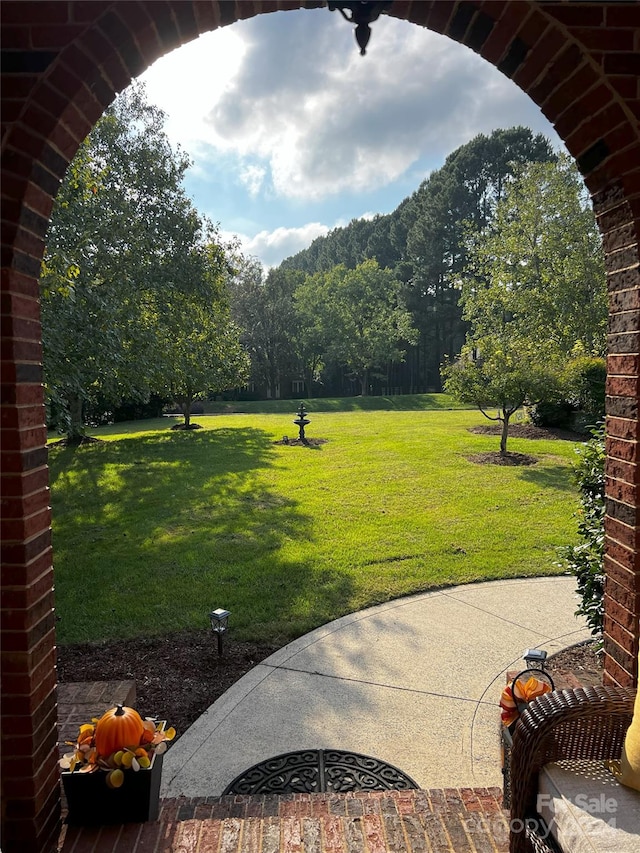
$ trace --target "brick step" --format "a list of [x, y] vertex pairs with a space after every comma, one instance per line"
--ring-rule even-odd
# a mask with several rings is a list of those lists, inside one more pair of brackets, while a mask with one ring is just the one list
[[131, 680], [121, 681], [77, 682], [58, 683], [58, 737], [61, 755], [69, 750], [65, 742], [75, 742], [78, 735], [79, 725], [91, 722], [92, 718], [101, 716], [108, 709], [117, 704], [135, 707], [136, 697], [135, 681]]
[[508, 849], [508, 816], [501, 806], [502, 792], [497, 788], [466, 788], [326, 794], [304, 794], [171, 799], [163, 801], [158, 822], [94, 828], [64, 827], [59, 853], [206, 853], [343, 853], [506, 853]]

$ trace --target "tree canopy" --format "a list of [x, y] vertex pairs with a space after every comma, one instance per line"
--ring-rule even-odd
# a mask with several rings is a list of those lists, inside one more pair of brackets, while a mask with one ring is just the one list
[[481, 231], [494, 219], [498, 202], [516, 171], [527, 162], [552, 160], [554, 156], [548, 140], [522, 127], [496, 130], [489, 137], [482, 133], [450, 154], [442, 167], [434, 172], [390, 214], [357, 220], [313, 241], [309, 248], [283, 261], [281, 268], [300, 270], [310, 275], [328, 271], [340, 264], [351, 270], [367, 259], [375, 259], [381, 267], [392, 269], [395, 277], [403, 283], [403, 299], [419, 334], [407, 348], [405, 369], [399, 372], [403, 389], [411, 392], [441, 389], [440, 367], [445, 357], [460, 353], [467, 327], [459, 304], [461, 275], [466, 266], [469, 234]]
[[[503, 426], [501, 452], [505, 453], [509, 419], [520, 406], [557, 398], [568, 376], [598, 369], [589, 358], [604, 354], [607, 310], [603, 259], [594, 217], [576, 168], [564, 155], [554, 162], [527, 164], [507, 185], [504, 197], [498, 201], [493, 221], [478, 234], [469, 235], [467, 264], [462, 279], [462, 313], [470, 328], [459, 360], [444, 370], [446, 391], [478, 406], [489, 418], [488, 408], [497, 407]], [[576, 388], [579, 380], [574, 376], [570, 381]]]
[[270, 270], [266, 277], [260, 264], [254, 259], [239, 256], [237, 260], [235, 273], [231, 282], [232, 315], [242, 330], [242, 340], [251, 358], [251, 377], [254, 382], [266, 388], [271, 397], [278, 397], [281, 384], [287, 376], [299, 371], [296, 353], [297, 319], [294, 303], [295, 288], [304, 280], [304, 274], [298, 271]]
[[410, 315], [402, 303], [400, 295], [401, 284], [389, 269], [381, 269], [376, 260], [371, 259], [363, 262], [351, 270], [342, 265], [335, 266], [330, 271], [309, 276], [296, 293], [300, 316], [306, 317], [307, 339], [325, 347], [325, 358], [344, 365], [353, 379], [358, 381], [361, 395], [369, 394], [369, 379], [373, 372], [384, 372], [387, 362], [398, 362], [404, 358], [405, 348], [415, 337]]
[[[143, 400], [166, 384], [160, 377], [167, 373], [178, 353], [158, 346], [162, 321], [172, 314], [174, 336], [179, 338], [192, 333], [192, 321], [184, 304], [211, 306], [223, 299], [228, 263], [216, 228], [197, 213], [181, 185], [189, 162], [180, 151], [174, 152], [164, 132], [164, 113], [146, 102], [144, 89], [138, 84], [121, 95], [98, 122], [70, 166], [56, 199], [47, 238], [41, 280], [45, 382], [52, 409], [71, 435], [81, 433], [83, 405], [98, 398], [115, 404], [124, 398]], [[177, 322], [184, 317], [184, 328]]]
[[[143, 87], [135, 86], [117, 100], [90, 134], [69, 169], [55, 205], [42, 272], [43, 334], [47, 388], [52, 407], [74, 430], [79, 427], [83, 405], [94, 400], [145, 400], [153, 391], [191, 402], [200, 394], [242, 384], [248, 376], [243, 350], [250, 356], [250, 380], [271, 397], [286, 395], [303, 380], [306, 393], [413, 392], [441, 390], [441, 366], [462, 352], [464, 357], [446, 381], [461, 383], [465, 365], [476, 398], [481, 375], [486, 383], [492, 360], [517, 367], [525, 353], [531, 374], [534, 355], [544, 353], [545, 369], [581, 357], [565, 374], [574, 398], [587, 396], [603, 355], [606, 314], [602, 257], [594, 218], [578, 174], [568, 158], [555, 156], [547, 139], [521, 127], [480, 135], [456, 150], [393, 213], [351, 221], [266, 273], [256, 259], [244, 257], [236, 245], [223, 245], [218, 228], [197, 213], [182, 186], [189, 159], [172, 149], [163, 130], [164, 114], [146, 103]], [[493, 376], [493, 398], [508, 411], [519, 393], [497, 389]], [[190, 369], [191, 379], [186, 381], [188, 355], [201, 347], [207, 350]], [[522, 399], [529, 403], [537, 394], [534, 382]]]
[[463, 286], [464, 317], [472, 326], [474, 336], [480, 336], [493, 327], [493, 319], [499, 307], [506, 304], [511, 316], [511, 328], [535, 340], [550, 342], [559, 355], [567, 357], [578, 347], [589, 355], [604, 355], [607, 311], [603, 253], [594, 215], [578, 170], [568, 156], [560, 156], [556, 162], [530, 164], [522, 169], [510, 184], [491, 225], [470, 241], [470, 258]]

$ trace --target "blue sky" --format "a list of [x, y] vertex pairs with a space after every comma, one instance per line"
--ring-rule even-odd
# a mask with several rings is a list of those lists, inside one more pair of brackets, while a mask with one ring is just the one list
[[219, 224], [224, 235], [238, 235], [245, 251], [270, 267], [310, 244], [314, 238], [357, 217], [390, 212], [457, 148], [479, 133], [522, 124], [548, 136], [556, 147], [562, 143], [536, 105], [508, 79], [464, 46], [412, 24], [383, 15], [373, 26], [366, 57], [360, 56], [351, 25], [337, 13], [322, 9], [261, 15], [209, 33], [157, 61], [143, 76], [149, 99], [168, 113], [167, 133], [193, 160], [185, 185], [198, 210]]

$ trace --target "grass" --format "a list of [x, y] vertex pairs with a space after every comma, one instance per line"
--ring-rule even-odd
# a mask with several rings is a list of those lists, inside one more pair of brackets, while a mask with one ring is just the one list
[[573, 442], [510, 440], [509, 449], [539, 456], [535, 467], [480, 466], [465, 459], [469, 454], [498, 449], [498, 437], [470, 433], [468, 428], [486, 422], [478, 412], [425, 410], [312, 411], [307, 436], [327, 439], [318, 449], [273, 444], [284, 435], [296, 436], [290, 400], [286, 414], [242, 414], [198, 416], [202, 431], [171, 432], [167, 419], [115, 425], [93, 431], [106, 442], [50, 451], [58, 627], [58, 641], [67, 643], [165, 633], [183, 628], [207, 626], [208, 611], [220, 606], [230, 609], [234, 638], [282, 643], [340, 615], [396, 597], [449, 584], [557, 572], [557, 547], [574, 541], [577, 493], [571, 474]]
[[[467, 409], [468, 406], [458, 401], [450, 395], [442, 393], [408, 395], [335, 398], [315, 398], [303, 401], [308, 411], [319, 412], [380, 411], [453, 410]], [[238, 413], [289, 414], [297, 409], [302, 400], [272, 400], [268, 401], [224, 401], [203, 403], [204, 412], [209, 414]]]

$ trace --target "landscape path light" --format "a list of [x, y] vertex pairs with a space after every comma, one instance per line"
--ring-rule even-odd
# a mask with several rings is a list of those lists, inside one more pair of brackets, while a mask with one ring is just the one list
[[539, 668], [543, 671], [545, 668], [545, 664], [547, 657], [547, 651], [540, 649], [528, 649], [523, 653], [523, 657], [529, 669], [534, 668]]
[[223, 636], [228, 627], [228, 620], [231, 612], [220, 607], [209, 614], [213, 633], [217, 636], [217, 643], [218, 655], [221, 656], [223, 651]]

